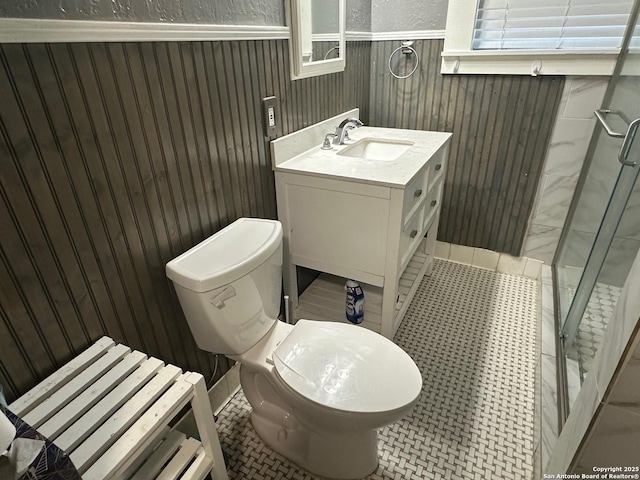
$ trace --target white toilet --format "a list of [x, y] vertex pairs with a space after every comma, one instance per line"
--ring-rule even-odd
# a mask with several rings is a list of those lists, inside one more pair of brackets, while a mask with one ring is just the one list
[[192, 333], [199, 347], [207, 351], [226, 355], [241, 363], [240, 377], [243, 390], [252, 408], [251, 419], [255, 430], [268, 446], [313, 473], [332, 478], [363, 478], [377, 469], [377, 429], [393, 422], [410, 412], [420, 396], [422, 384], [420, 371], [410, 357], [394, 343], [376, 333], [350, 324], [319, 321], [299, 320], [295, 326], [277, 320], [281, 302], [282, 228], [280, 222], [260, 219], [241, 218], [167, 264], [166, 273], [173, 282]]

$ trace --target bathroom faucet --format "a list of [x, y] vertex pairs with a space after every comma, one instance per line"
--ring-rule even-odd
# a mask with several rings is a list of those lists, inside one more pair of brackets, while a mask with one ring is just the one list
[[337, 145], [343, 145], [345, 139], [348, 139], [348, 130], [354, 128], [363, 126], [365, 124], [357, 118], [348, 118], [343, 120], [336, 129], [334, 138], [333, 143]]

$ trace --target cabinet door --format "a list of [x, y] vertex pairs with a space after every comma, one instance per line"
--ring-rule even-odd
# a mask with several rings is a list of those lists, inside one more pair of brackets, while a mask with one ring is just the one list
[[286, 193], [290, 223], [289, 250], [294, 263], [327, 272], [377, 284], [366, 277], [359, 276], [359, 271], [382, 277], [384, 273], [386, 254], [386, 245], [389, 210], [389, 199], [364, 195], [364, 194], [287, 184]]

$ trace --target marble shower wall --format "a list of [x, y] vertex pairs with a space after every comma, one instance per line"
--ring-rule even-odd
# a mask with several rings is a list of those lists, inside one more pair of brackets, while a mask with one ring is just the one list
[[539, 259], [547, 264], [551, 264], [578, 180], [596, 120], [593, 111], [600, 107], [608, 83], [609, 77], [567, 77], [557, 117], [544, 164], [543, 171], [522, 252], [523, 256]]
[[[524, 256], [541, 260], [548, 264], [552, 261], [577, 183], [596, 120], [592, 111], [600, 107], [609, 77], [569, 77], [566, 81], [560, 108], [550, 143], [523, 251]], [[567, 268], [565, 273], [574, 279], [568, 282], [574, 287], [585, 264], [616, 181], [620, 166], [616, 159], [621, 145], [621, 140], [602, 135], [599, 140], [567, 238], [568, 247], [563, 253], [560, 263]], [[603, 283], [621, 287], [628, 274], [630, 265], [629, 259], [634, 258], [640, 247], [640, 224], [637, 220], [640, 213], [640, 186], [636, 185], [611, 247], [599, 279]], [[615, 96], [609, 108], [635, 113], [634, 119], [640, 112], [640, 94], [637, 77], [622, 77], [618, 82]], [[621, 131], [626, 127], [622, 124], [613, 123], [614, 128]]]
[[[585, 263], [614, 187], [621, 167], [617, 159], [622, 141], [601, 134], [598, 142], [569, 231], [567, 241], [571, 248], [565, 249], [560, 263], [564, 266], [582, 268]], [[600, 283], [621, 287], [629, 272], [631, 262], [640, 248], [640, 224], [637, 219], [640, 212], [640, 187], [635, 186], [599, 277]], [[635, 119], [640, 113], [640, 94], [637, 77], [622, 77], [617, 84], [615, 94], [610, 106], [611, 110], [622, 110]], [[618, 131], [625, 131], [626, 125], [611, 115], [612, 126]]]

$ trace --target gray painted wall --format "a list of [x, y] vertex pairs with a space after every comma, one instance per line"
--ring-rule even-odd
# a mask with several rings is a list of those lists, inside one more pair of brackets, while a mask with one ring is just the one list
[[369, 0], [347, 0], [346, 10], [347, 12], [347, 17], [346, 21], [347, 25], [347, 31], [362, 32], [370, 32], [372, 25], [372, 2]]
[[[336, 13], [338, 8], [338, 4], [337, 0], [313, 0], [313, 33], [332, 33], [338, 31], [338, 17]], [[347, 31], [360, 32], [371, 32], [372, 7], [371, 1], [363, 0], [346, 0], [346, 21]]]
[[372, 13], [371, 32], [378, 32], [401, 31], [416, 30], [440, 30], [445, 29], [448, 0], [374, 0], [372, 3]]
[[268, 25], [281, 26], [285, 25], [284, 0], [113, 0], [61, 0], [57, 1], [45, 0], [3, 0], [0, 4], [0, 17], [17, 18], [37, 18], [83, 20], [162, 22], [258, 25]]
[[[54, 2], [50, 0], [1, 0], [0, 5], [0, 18], [25, 18], [152, 22], [253, 25], [286, 26], [285, 0], [60, 0]], [[347, 0], [347, 29], [351, 31], [371, 31], [371, 2], [366, 0]]]

